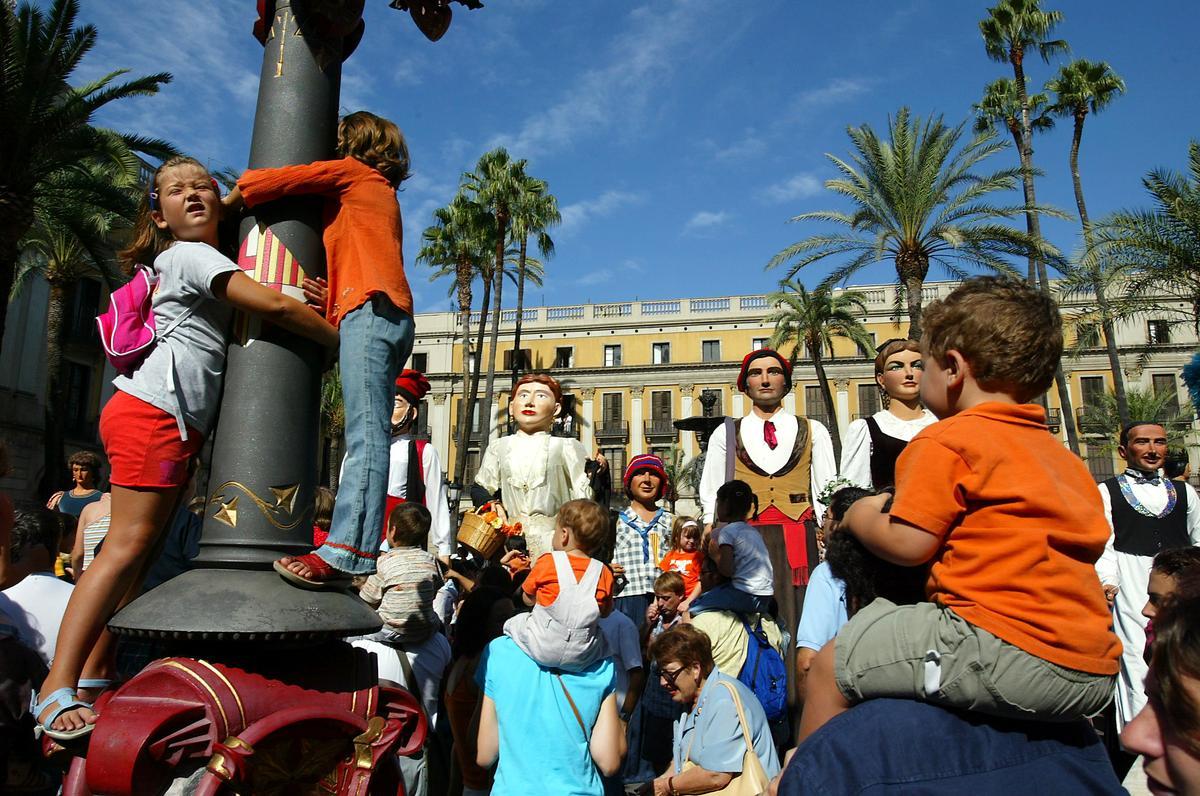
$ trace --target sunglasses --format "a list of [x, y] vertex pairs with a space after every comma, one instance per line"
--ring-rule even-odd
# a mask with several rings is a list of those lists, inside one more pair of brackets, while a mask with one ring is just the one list
[[665, 669], [660, 669], [659, 674], [661, 679], [673, 689], [678, 690], [676, 682], [679, 676], [684, 672], [688, 670], [688, 667], [681, 666], [672, 672]]

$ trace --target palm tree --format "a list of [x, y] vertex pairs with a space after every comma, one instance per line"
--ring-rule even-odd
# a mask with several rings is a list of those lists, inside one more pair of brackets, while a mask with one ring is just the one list
[[823, 285], [810, 292], [796, 279], [780, 281], [780, 290], [769, 295], [768, 302], [776, 308], [765, 318], [764, 323], [774, 325], [775, 329], [771, 341], [772, 347], [781, 348], [791, 344], [790, 359], [794, 365], [804, 351], [813, 363], [829, 420], [829, 427], [836, 458], [841, 460], [840, 435], [828, 378], [824, 367], [824, 352], [832, 349], [833, 337], [842, 337], [851, 340], [864, 352], [871, 350], [873, 342], [860, 317], [866, 314], [866, 295], [850, 289], [835, 295], [830, 287]]
[[491, 214], [493, 225], [494, 263], [491, 270], [492, 290], [495, 296], [495, 308], [492, 312], [488, 372], [486, 385], [481, 402], [480, 418], [485, 425], [480, 444], [480, 456], [484, 454], [490, 441], [496, 357], [499, 341], [499, 323], [502, 310], [502, 292], [506, 246], [511, 228], [513, 208], [518, 204], [521, 187], [525, 179], [525, 160], [513, 161], [503, 147], [485, 153], [478, 162], [474, 172], [464, 175], [465, 189], [474, 195], [475, 200]]
[[[466, 454], [477, 391], [479, 359], [470, 355], [470, 320], [472, 301], [472, 283], [481, 266], [490, 256], [492, 227], [484, 209], [460, 190], [447, 207], [437, 209], [434, 214], [436, 223], [424, 230], [422, 237], [423, 244], [417, 255], [418, 260], [435, 268], [431, 280], [450, 274], [454, 276], [453, 289], [457, 292], [460, 320], [460, 332], [463, 342], [463, 397], [456, 435], [459, 453], [455, 466], [455, 481], [460, 484], [465, 476]], [[490, 278], [485, 278], [484, 305], [482, 310], [480, 334], [481, 339], [483, 319], [487, 316], [491, 285]]]
[[[1151, 300], [1147, 294], [1152, 290], [1161, 292], [1153, 304], [1156, 312], [1171, 314], [1174, 302], [1185, 302], [1191, 309], [1184, 317], [1200, 333], [1200, 256], [1200, 143], [1194, 141], [1189, 144], [1189, 166], [1187, 174], [1181, 175], [1167, 169], [1155, 169], [1142, 180], [1153, 201], [1152, 209], [1120, 210], [1092, 227], [1093, 245], [1086, 250], [1081, 260], [1081, 266], [1088, 269], [1103, 266], [1105, 271], [1120, 275], [1124, 282], [1123, 294], [1113, 300], [1112, 312], [1115, 320], [1145, 313]], [[1170, 298], [1164, 302], [1160, 297], [1164, 294]]]
[[338, 488], [343, 452], [345, 421], [345, 413], [339, 367], [336, 365], [323, 375], [321, 384], [320, 405], [322, 432], [324, 437], [329, 440], [328, 475], [327, 487], [335, 492]]
[[[1125, 90], [1124, 81], [1104, 62], [1092, 62], [1085, 59], [1079, 59], [1061, 67], [1056, 77], [1047, 83], [1046, 89], [1056, 97], [1051, 112], [1059, 116], [1072, 118], [1074, 123], [1069, 159], [1076, 201], [1086, 247], [1091, 248], [1094, 243], [1079, 172], [1078, 157], [1085, 119], [1089, 112], [1097, 113]], [[1112, 315], [1104, 282], [1097, 263], [1086, 270], [1099, 308], [1100, 323], [1114, 384], [1114, 396], [1121, 427], [1130, 422], [1131, 416], [1127, 398], [1125, 382], [1118, 352]]]
[[[1024, 68], [1025, 56], [1034, 49], [1046, 64], [1056, 55], [1067, 52], [1069, 48], [1065, 40], [1053, 40], [1048, 37], [1063, 18], [1062, 12], [1042, 10], [1039, 0], [1001, 0], [996, 6], [988, 9], [988, 16], [979, 23], [987, 55], [994, 60], [1012, 65], [1021, 115], [1019, 153], [1024, 194], [1027, 229], [1030, 238], [1040, 244], [1042, 240], [1039, 214], [1045, 210], [1037, 206], [1034, 178], [1032, 139], [1033, 128], [1032, 109]], [[1045, 258], [1040, 249], [1031, 248], [1028, 255], [1028, 281], [1039, 286], [1046, 295], [1051, 294]], [[1060, 365], [1057, 369], [1055, 378], [1061, 409], [1068, 416], [1073, 412], [1069, 386]], [[1076, 430], [1072, 424], [1066, 423], [1069, 448], [1078, 456], [1080, 451]]]
[[[1007, 78], [999, 78], [985, 86], [984, 93], [979, 103], [972, 104], [976, 115], [974, 130], [979, 133], [994, 129], [998, 125], [1002, 125], [1010, 134], [1019, 152], [1022, 139], [1021, 116], [1022, 107], [1015, 82]], [[1029, 96], [1031, 119], [1031, 131], [1036, 132], [1043, 132], [1053, 128], [1054, 119], [1050, 112], [1048, 95], [1044, 93]]]
[[538, 250], [545, 260], [554, 255], [554, 243], [546, 229], [562, 221], [556, 197], [548, 192], [548, 184], [543, 180], [528, 175], [521, 185], [518, 200], [512, 212], [512, 237], [518, 242], [519, 256], [517, 267], [517, 303], [514, 336], [511, 381], [514, 388], [519, 377], [521, 342], [523, 324], [524, 294], [528, 257], [527, 253], [528, 237], [534, 236]]
[[[1036, 201], [1032, 160], [1032, 103], [1028, 92], [1024, 64], [1026, 54], [1032, 49], [1047, 63], [1052, 56], [1068, 51], [1066, 41], [1049, 39], [1050, 34], [1063, 17], [1060, 11], [1042, 11], [1039, 0], [1000, 0], [999, 4], [988, 9], [988, 16], [979, 25], [988, 57], [999, 62], [1011, 64], [1014, 72], [1014, 84], [1020, 111], [1018, 151], [1021, 163], [1028, 232], [1035, 238], [1041, 238]], [[1030, 251], [1029, 260], [1029, 281], [1041, 280], [1048, 294], [1048, 281], [1041, 269], [1035, 252]]]
[[[89, 124], [94, 114], [109, 104], [129, 97], [154, 94], [172, 78], [165, 72], [117, 82], [128, 70], [117, 70], [75, 89], [68, 81], [96, 41], [96, 29], [89, 25], [77, 27], [78, 0], [55, 0], [46, 13], [29, 1], [15, 10], [7, 2], [0, 10], [0, 151], [0, 296], [8, 297], [14, 282], [20, 243], [39, 215], [54, 217], [51, 184], [58, 190], [69, 188], [74, 206], [90, 206], [101, 212], [122, 206], [121, 189], [90, 178], [77, 168], [83, 161], [107, 162], [125, 167], [135, 166], [134, 151], [163, 159], [174, 153], [166, 142], [100, 129]], [[0, 300], [0, 344], [6, 319], [7, 302]]]
[[[1195, 416], [1192, 406], [1181, 407], [1176, 394], [1172, 391], [1157, 392], [1133, 388], [1127, 392], [1128, 409], [1133, 417], [1140, 421], [1161, 424], [1167, 432], [1169, 447], [1186, 446], [1187, 436]], [[1121, 429], [1130, 421], [1120, 419], [1115, 393], [1107, 392], [1101, 398], [1099, 405], [1088, 408], [1089, 427], [1104, 437], [1104, 442], [1096, 447], [1110, 454], [1118, 447]]]
[[1024, 256], [1033, 248], [1055, 257], [1053, 248], [1000, 221], [1021, 214], [1025, 208], [988, 204], [988, 193], [1014, 189], [1020, 172], [1012, 168], [981, 175], [972, 171], [984, 160], [1008, 147], [992, 132], [979, 133], [955, 153], [964, 125], [948, 128], [939, 117], [923, 121], [902, 107], [889, 122], [888, 140], [881, 140], [868, 124], [847, 129], [855, 150], [849, 162], [827, 154], [844, 176], [826, 182], [826, 188], [852, 200], [852, 212], [818, 211], [796, 215], [791, 221], [823, 220], [846, 228], [845, 232], [813, 235], [780, 251], [768, 264], [768, 269], [789, 262], [788, 279], [794, 278], [802, 268], [829, 257], [851, 256], [821, 283], [824, 288], [843, 282], [874, 262], [892, 262], [907, 303], [910, 338], [919, 339], [921, 332], [922, 286], [934, 262], [953, 277], [964, 278], [971, 267], [1006, 274], [1014, 273], [1005, 256]]

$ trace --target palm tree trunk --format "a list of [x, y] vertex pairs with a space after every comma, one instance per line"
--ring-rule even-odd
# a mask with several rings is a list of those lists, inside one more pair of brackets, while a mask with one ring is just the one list
[[336, 494], [340, 479], [341, 464], [343, 455], [343, 432], [339, 430], [330, 436], [328, 487]]
[[[1035, 210], [1036, 200], [1032, 161], [1032, 135], [1029, 102], [1023, 65], [1023, 53], [1014, 50], [1011, 57], [1022, 115], [1020, 156], [1028, 230], [1032, 238], [1040, 243], [1042, 239], [1038, 215]], [[1056, 368], [1055, 380], [1069, 448], [1076, 456], [1081, 455], [1069, 387], [1060, 361]], [[1046, 265], [1036, 253], [1031, 251], [1029, 281], [1033, 284], [1038, 284], [1046, 295], [1051, 295]]]
[[63, 390], [62, 330], [66, 304], [66, 285], [58, 279], [49, 282], [49, 297], [47, 313], [46, 350], [47, 391], [44, 414], [43, 455], [44, 467], [40, 491], [45, 497], [64, 486], [66, 469], [63, 423], [65, 418], [65, 396]]
[[523, 311], [525, 276], [525, 269], [527, 253], [527, 237], [520, 241], [517, 288], [518, 292], [513, 349], [514, 351], [511, 373], [511, 387], [515, 388], [519, 375], [520, 367], [523, 363], [519, 361], [521, 346], [521, 339], [523, 320]]
[[[1110, 309], [1099, 266], [1092, 266], [1090, 276], [1101, 317], [1101, 326], [1113, 381], [1115, 397], [1120, 424], [1123, 429], [1131, 420], [1123, 372], [1120, 361]], [[1084, 198], [1078, 164], [1078, 156], [1087, 108], [1083, 107], [1076, 110], [1073, 136], [1070, 153], [1070, 166], [1076, 200], [1086, 246], [1089, 251], [1093, 246], [1092, 232]]]
[[834, 452], [835, 461], [841, 461], [841, 448], [840, 431], [838, 425], [828, 378], [824, 368], [823, 359], [820, 346], [820, 341], [808, 341], [807, 347], [813, 362], [822, 396], [826, 408], [828, 423], [828, 430], [830, 434]]
[[504, 242], [505, 235], [500, 233], [493, 276], [494, 283], [493, 288], [496, 299], [496, 306], [491, 321], [488, 373], [486, 384], [481, 404], [481, 421], [483, 425], [480, 446], [480, 457], [485, 453], [490, 441], [490, 427], [493, 411], [493, 394], [495, 381], [496, 359], [499, 342], [499, 324], [502, 311], [502, 298]]
[[907, 335], [909, 339], [920, 340], [923, 330], [921, 321], [923, 310], [923, 278], [916, 276], [907, 276], [903, 278], [903, 283], [910, 322]]
[[[470, 384], [464, 399], [463, 405], [468, 431], [468, 435], [473, 425], [472, 420], [477, 399], [481, 374], [483, 344], [487, 321], [489, 314], [492, 289], [491, 274], [485, 270], [483, 280], [484, 286], [480, 319], [477, 330], [474, 356], [470, 356], [470, 351], [464, 353], [469, 356], [471, 371]], [[461, 449], [461, 455], [456, 467], [457, 480], [466, 489], [469, 485], [463, 483], [469, 446], [469, 436], [468, 444]]]
[[474, 402], [474, 391], [467, 388], [471, 383], [470, 315], [472, 296], [471, 286], [472, 274], [471, 263], [461, 260], [456, 266], [456, 276], [459, 304], [461, 337], [463, 346], [463, 357], [462, 362], [463, 374], [462, 387], [463, 391], [456, 431], [457, 449], [454, 476], [454, 482], [463, 486], [469, 444], [470, 420]]

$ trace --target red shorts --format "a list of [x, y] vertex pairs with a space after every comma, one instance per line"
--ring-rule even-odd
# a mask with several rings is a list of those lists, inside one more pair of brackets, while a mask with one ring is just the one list
[[166, 412], [140, 399], [118, 390], [103, 408], [99, 424], [100, 434], [111, 469], [110, 481], [113, 485], [129, 488], [171, 488], [185, 485], [189, 479], [189, 464], [203, 444], [203, 434], [188, 426], [188, 441], [181, 440], [177, 420]]

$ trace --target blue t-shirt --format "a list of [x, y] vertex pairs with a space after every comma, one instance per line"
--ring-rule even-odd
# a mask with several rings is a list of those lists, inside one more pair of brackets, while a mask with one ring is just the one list
[[766, 715], [757, 698], [744, 684], [714, 668], [708, 677], [692, 711], [683, 714], [674, 722], [674, 772], [680, 772], [685, 760], [689, 759], [698, 766], [716, 772], [741, 773], [743, 766], [743, 759], [747, 749], [734, 700], [728, 689], [718, 682], [731, 683], [738, 692], [756, 753], [768, 777], [774, 778], [780, 771], [780, 764]]
[[[600, 775], [591, 757], [588, 742], [554, 672], [541, 666], [521, 650], [511, 638], [503, 636], [490, 642], [481, 657], [475, 675], [477, 685], [495, 704], [499, 730], [499, 758], [491, 794], [498, 796], [536, 792], [568, 796], [602, 796], [604, 789]], [[591, 735], [604, 698], [615, 691], [615, 675], [612, 660], [606, 657], [578, 673], [562, 672], [561, 677]]]
[[844, 582], [834, 576], [827, 562], [822, 562], [812, 571], [804, 599], [802, 612], [796, 635], [796, 647], [819, 650], [835, 637], [840, 628], [848, 622]]

